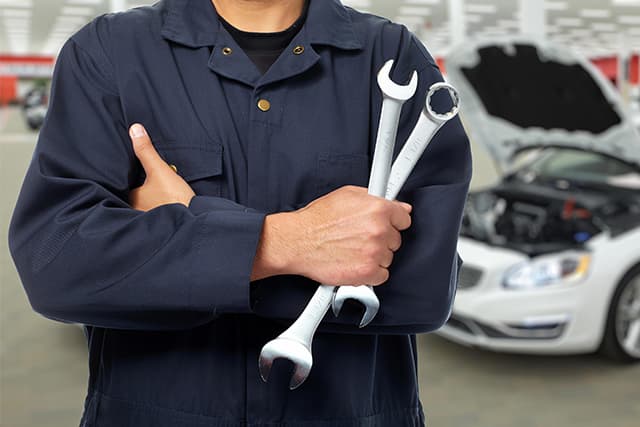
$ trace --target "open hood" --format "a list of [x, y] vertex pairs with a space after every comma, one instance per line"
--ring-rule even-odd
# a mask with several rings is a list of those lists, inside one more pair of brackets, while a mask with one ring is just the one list
[[469, 42], [452, 50], [446, 61], [449, 82], [458, 89], [461, 100], [461, 113], [473, 141], [483, 144], [502, 169], [507, 171], [513, 157], [517, 152], [530, 147], [551, 146], [565, 146], [603, 153], [640, 166], [640, 138], [631, 120], [625, 111], [617, 91], [609, 81], [586, 59], [569, 49], [549, 43], [539, 43], [519, 36], [497, 40]]

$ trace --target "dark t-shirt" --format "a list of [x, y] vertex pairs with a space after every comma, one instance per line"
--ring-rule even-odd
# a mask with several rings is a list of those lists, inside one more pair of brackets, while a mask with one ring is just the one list
[[220, 16], [219, 17], [221, 23], [247, 55], [251, 59], [263, 75], [276, 60], [297, 34], [302, 27], [305, 21], [307, 13], [307, 2], [301, 15], [296, 22], [287, 29], [279, 32], [267, 33], [259, 33], [242, 31], [234, 27]]

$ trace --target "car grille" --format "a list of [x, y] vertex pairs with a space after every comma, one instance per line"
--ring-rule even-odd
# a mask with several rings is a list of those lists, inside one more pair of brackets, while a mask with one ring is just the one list
[[468, 266], [463, 264], [460, 270], [458, 281], [458, 289], [468, 289], [476, 286], [479, 282], [482, 276], [483, 272], [479, 269], [474, 267]]

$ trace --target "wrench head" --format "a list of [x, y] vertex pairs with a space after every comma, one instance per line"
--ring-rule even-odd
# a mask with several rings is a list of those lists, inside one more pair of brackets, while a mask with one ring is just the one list
[[313, 362], [311, 351], [303, 344], [297, 341], [283, 337], [279, 337], [267, 343], [262, 349], [259, 358], [259, 369], [262, 380], [267, 382], [273, 364], [276, 359], [286, 359], [290, 361], [294, 364], [294, 371], [289, 385], [290, 391], [298, 388], [306, 379], [310, 373]]
[[418, 83], [418, 75], [416, 71], [413, 72], [410, 82], [406, 85], [399, 85], [392, 80], [390, 76], [394, 61], [392, 59], [387, 61], [379, 71], [377, 77], [378, 84], [384, 96], [390, 98], [400, 101], [405, 101], [413, 97], [417, 89]]
[[[458, 115], [460, 99], [457, 90], [450, 84], [443, 82], [438, 82], [430, 86], [425, 103], [426, 111], [431, 120], [437, 123], [443, 123]], [[431, 103], [433, 95], [440, 90], [447, 90], [452, 102], [452, 109], [445, 113], [439, 113], [433, 110]]]
[[380, 304], [378, 299], [372, 287], [368, 286], [341, 286], [334, 294], [332, 305], [334, 316], [338, 316], [346, 300], [354, 300], [362, 304], [365, 309], [365, 312], [359, 325], [360, 328], [367, 326], [375, 317], [378, 311]]

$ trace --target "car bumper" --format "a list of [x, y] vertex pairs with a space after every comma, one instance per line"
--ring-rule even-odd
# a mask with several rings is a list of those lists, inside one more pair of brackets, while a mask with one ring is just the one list
[[506, 270], [514, 265], [527, 259], [524, 255], [514, 251], [492, 247], [467, 239], [461, 239], [459, 250], [467, 265], [467, 269], [475, 272], [469, 281], [469, 276], [461, 275], [461, 286], [457, 293], [451, 318], [437, 333], [460, 344], [501, 351], [548, 354], [567, 354], [594, 351], [599, 345], [600, 316], [589, 315], [588, 290], [591, 285], [585, 281], [579, 284], [550, 286], [531, 290], [511, 290], [502, 286], [502, 279]]

